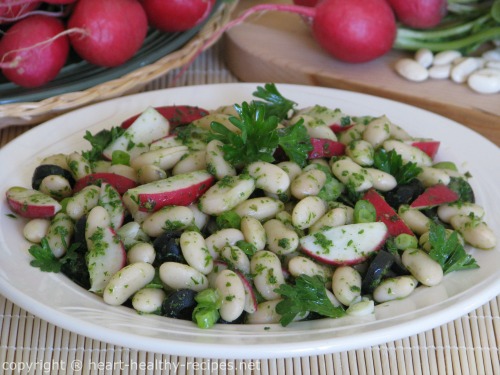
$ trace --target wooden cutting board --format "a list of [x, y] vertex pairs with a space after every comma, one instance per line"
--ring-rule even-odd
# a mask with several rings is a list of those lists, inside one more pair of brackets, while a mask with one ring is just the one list
[[[250, 82], [263, 82], [290, 83], [331, 87], [370, 94], [395, 100], [423, 108], [450, 118], [473, 129], [500, 146], [500, 94], [484, 95], [475, 93], [464, 84], [458, 84], [448, 80], [430, 80], [420, 83], [409, 82], [396, 74], [393, 68], [395, 62], [408, 53], [393, 51], [375, 61], [359, 64], [350, 64], [336, 61], [320, 48], [313, 38], [308, 27], [298, 15], [279, 12], [269, 12], [253, 16], [243, 23], [227, 31], [224, 40], [224, 55], [227, 66], [240, 80]], [[253, 5], [266, 2], [259, 0], [241, 0], [235, 16], [245, 9]], [[290, 2], [282, 0], [273, 2]]]

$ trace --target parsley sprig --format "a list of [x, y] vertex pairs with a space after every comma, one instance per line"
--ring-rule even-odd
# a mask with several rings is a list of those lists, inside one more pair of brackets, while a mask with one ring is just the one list
[[300, 275], [295, 281], [295, 285], [283, 284], [275, 290], [284, 298], [276, 305], [276, 312], [281, 315], [280, 322], [282, 326], [286, 326], [291, 323], [296, 316], [308, 312], [314, 312], [326, 317], [337, 318], [341, 317], [345, 315], [345, 311], [341, 306], [337, 307], [332, 304], [327, 295], [325, 285], [322, 279], [318, 276]]
[[39, 244], [32, 245], [28, 250], [31, 255], [35, 258], [31, 260], [30, 265], [37, 268], [44, 272], [50, 272], [59, 273], [63, 265], [68, 262], [73, 261], [77, 257], [76, 250], [79, 246], [79, 244], [74, 244], [69, 247], [65, 255], [60, 258], [56, 258], [53, 253], [48, 242], [47, 238], [44, 237]]
[[417, 164], [412, 162], [404, 163], [401, 156], [393, 150], [387, 152], [385, 149], [380, 149], [375, 152], [374, 159], [374, 166], [378, 169], [394, 176], [398, 184], [404, 184], [409, 182], [415, 178], [422, 170]]
[[109, 130], [108, 129], [104, 129], [93, 135], [90, 131], [86, 131], [84, 138], [90, 143], [92, 147], [90, 150], [82, 152], [83, 157], [90, 162], [94, 162], [102, 159], [102, 155], [103, 151], [109, 144], [120, 136], [124, 133], [125, 129], [118, 127], [114, 127]]
[[294, 110], [294, 107], [298, 104], [293, 101], [283, 97], [281, 93], [277, 89], [274, 83], [269, 83], [264, 85], [264, 87], [258, 86], [256, 91], [252, 94], [256, 97], [264, 100], [264, 102], [258, 101], [266, 107], [266, 112], [268, 116], [276, 116], [280, 120], [287, 119]]
[[469, 269], [474, 269], [479, 267], [475, 259], [469, 254], [467, 254], [458, 237], [457, 232], [453, 231], [448, 236], [444, 226], [435, 223], [431, 223], [429, 237], [431, 248], [429, 255], [432, 258], [440, 264], [445, 274], [455, 271]]

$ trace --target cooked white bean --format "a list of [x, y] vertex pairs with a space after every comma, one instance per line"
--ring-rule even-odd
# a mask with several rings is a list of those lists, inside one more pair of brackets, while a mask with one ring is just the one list
[[186, 228], [194, 223], [194, 215], [192, 210], [185, 206], [166, 206], [153, 213], [143, 221], [142, 226], [143, 231], [148, 235], [152, 237], [157, 237], [166, 231], [173, 230], [177, 230]]
[[460, 202], [454, 203], [440, 205], [437, 210], [438, 217], [445, 223], [449, 223], [451, 218], [456, 215], [462, 215], [467, 216], [473, 214], [477, 218], [482, 218], [485, 214], [484, 208], [475, 203], [467, 202]]
[[430, 49], [426, 48], [419, 48], [415, 53], [414, 57], [417, 62], [425, 68], [429, 68], [432, 64], [434, 59], [434, 55], [432, 51]]
[[100, 194], [100, 188], [94, 185], [90, 185], [85, 187], [81, 190], [68, 199], [66, 207], [66, 212], [73, 220], [77, 220], [87, 213], [93, 208], [97, 206]]
[[397, 140], [403, 141], [407, 140], [411, 140], [412, 138], [408, 132], [398, 125], [394, 124], [395, 123], [390, 122], [390, 138]]
[[224, 270], [228, 269], [229, 267], [227, 263], [223, 261], [217, 260], [214, 261], [214, 266], [212, 270], [207, 276], [209, 287], [214, 289], [216, 288], [215, 283], [215, 281], [218, 275]]
[[202, 291], [208, 287], [208, 280], [206, 276], [189, 265], [175, 262], [164, 262], [159, 269], [159, 275], [162, 282], [168, 287], [173, 290], [186, 289], [197, 291]]
[[276, 312], [276, 308], [277, 304], [282, 300], [280, 299], [276, 299], [274, 300], [270, 300], [259, 303], [257, 309], [254, 313], [248, 314], [247, 317], [246, 323], [251, 324], [268, 324], [279, 323], [280, 319], [281, 319], [281, 315]]
[[270, 219], [264, 223], [263, 227], [265, 231], [267, 239], [267, 246], [269, 250], [279, 255], [283, 255], [288, 254], [294, 252], [298, 248], [299, 242], [299, 237], [297, 233], [293, 230], [287, 227], [284, 223], [279, 220], [275, 219]]
[[90, 210], [87, 217], [86, 221], [85, 232], [85, 237], [88, 242], [90, 237], [94, 234], [97, 228], [103, 228], [111, 226], [111, 219], [109, 214], [107, 210], [103, 207], [99, 206], [96, 206]]
[[56, 165], [60, 167], [69, 171], [70, 171], [67, 161], [67, 156], [66, 154], [58, 153], [60, 154], [56, 154], [50, 155], [44, 158], [40, 163], [40, 165]]
[[163, 179], [167, 177], [166, 171], [162, 169], [158, 166], [150, 164], [140, 167], [137, 171], [137, 179], [140, 184], [144, 184], [156, 181]]
[[313, 195], [317, 195], [323, 187], [326, 182], [326, 174], [321, 170], [317, 168], [313, 168], [304, 171], [301, 173], [292, 181], [290, 186], [292, 195], [298, 199], [302, 199], [307, 196]]
[[227, 176], [216, 183], [205, 192], [199, 200], [199, 206], [201, 211], [210, 215], [217, 215], [234, 208], [239, 204], [246, 201], [255, 189], [255, 180], [247, 175], [239, 175], [237, 176]]
[[192, 267], [203, 274], [207, 274], [210, 273], [213, 267], [213, 259], [208, 249], [204, 238], [199, 232], [193, 231], [184, 231], [180, 237], [179, 244], [183, 255], [187, 263]]
[[108, 172], [123, 176], [133, 181], [137, 182], [138, 180], [137, 173], [135, 169], [130, 166], [122, 164], [114, 164], [109, 167]]
[[213, 121], [220, 123], [225, 126], [230, 130], [237, 133], [241, 131], [232, 124], [229, 120], [230, 115], [228, 114], [214, 112], [192, 122], [195, 127], [205, 128], [204, 129], [210, 130], [210, 126]]
[[229, 245], [235, 245], [239, 241], [244, 240], [244, 235], [240, 230], [233, 228], [226, 228], [218, 231], [212, 234], [205, 239], [205, 242], [210, 253], [214, 259], [218, 259], [218, 254], [224, 246]]
[[373, 168], [364, 168], [370, 176], [373, 183], [373, 187], [378, 190], [384, 192], [389, 191], [393, 189], [397, 186], [397, 182], [394, 176], [386, 172]]
[[335, 269], [335, 270], [332, 276], [332, 289], [333, 293], [338, 300], [340, 302], [344, 305], [349, 306], [355, 299], [361, 295], [361, 291], [362, 279], [360, 274], [357, 270], [352, 267], [348, 266], [342, 266]]
[[241, 220], [240, 229], [244, 236], [244, 240], [249, 243], [253, 245], [258, 250], [263, 250], [266, 244], [266, 232], [263, 226], [259, 220], [253, 217], [248, 216], [244, 216]]
[[91, 167], [88, 161], [83, 157], [81, 153], [73, 152], [67, 156], [67, 165], [69, 169], [73, 175], [76, 180], [80, 179], [86, 176], [91, 173]]
[[301, 256], [294, 256], [288, 263], [288, 270], [292, 276], [297, 277], [301, 275], [315, 276], [319, 276], [327, 282], [330, 281], [333, 273], [332, 268], [319, 264], [312, 260], [308, 258]]
[[162, 289], [154, 288], [143, 288], [134, 294], [132, 298], [132, 305], [135, 310], [144, 313], [154, 313], [160, 310], [162, 306], [162, 304], [166, 297], [166, 293]]
[[429, 187], [438, 184], [442, 184], [447, 185], [450, 181], [450, 176], [443, 170], [438, 168], [428, 167], [421, 167], [422, 171], [417, 177], [418, 180], [422, 182], [425, 187]]
[[464, 59], [464, 60], [452, 67], [451, 71], [450, 76], [453, 81], [457, 83], [462, 83], [466, 82], [471, 73], [475, 71], [481, 67], [482, 63], [478, 58], [469, 57]]
[[228, 269], [229, 270], [223, 270], [217, 277], [215, 282], [216, 288], [219, 291], [221, 299], [221, 306], [219, 310], [221, 318], [228, 322], [231, 322], [237, 319], [243, 312], [245, 305], [245, 290], [242, 282], [238, 275], [235, 272]]
[[290, 179], [287, 173], [281, 168], [273, 164], [261, 161], [256, 161], [247, 166], [247, 170], [250, 176], [255, 179], [256, 187], [272, 194], [282, 194], [290, 187]]
[[71, 243], [70, 241], [72, 236], [74, 232], [74, 226], [73, 222], [70, 217], [66, 214], [62, 212], [58, 212], [52, 219], [49, 227], [47, 231], [46, 238], [50, 248], [55, 257], [58, 258], [62, 257], [66, 252], [68, 248]]
[[177, 137], [178, 136], [173, 135], [169, 135], [167, 136], [162, 138], [154, 141], [150, 144], [149, 150], [152, 151], [160, 149], [162, 149], [174, 147], [183, 146], [182, 140]]
[[210, 216], [204, 213], [199, 209], [197, 203], [190, 204], [192, 205], [187, 206], [193, 213], [194, 220], [194, 224], [197, 228], [201, 230], [202, 229], [206, 226], [209, 220]]
[[232, 268], [240, 271], [244, 274], [250, 274], [250, 261], [247, 255], [243, 251], [242, 249], [237, 246], [233, 245], [226, 245], [221, 249], [219, 253], [219, 257], [222, 261], [226, 261]]
[[261, 221], [267, 220], [275, 216], [279, 212], [285, 209], [284, 203], [277, 199], [269, 197], [260, 197], [256, 198], [248, 199], [240, 204], [233, 209], [241, 217], [248, 216], [253, 217]]
[[267, 300], [271, 300], [279, 298], [281, 296], [273, 290], [285, 283], [280, 261], [277, 255], [270, 251], [262, 250], [255, 253], [250, 260], [251, 272], [254, 278], [254, 285], [258, 292]]
[[154, 262], [156, 254], [155, 250], [152, 244], [147, 242], [138, 242], [129, 249], [127, 253], [127, 259], [129, 264], [141, 262], [152, 264]]
[[309, 228], [309, 233], [313, 233], [325, 228], [331, 227], [335, 227], [347, 224], [353, 221], [349, 219], [349, 207], [337, 207], [330, 210], [325, 214], [316, 222]]
[[374, 307], [375, 309], [374, 301], [367, 298], [361, 298], [360, 300], [356, 300], [356, 301], [350, 304], [346, 311], [347, 315], [359, 317], [366, 316], [370, 315], [374, 313]]
[[206, 169], [206, 150], [199, 150], [197, 151], [192, 151], [187, 154], [173, 167], [172, 172], [173, 175], [188, 173], [199, 170], [203, 170]]
[[149, 241], [149, 236], [146, 235], [142, 230], [139, 223], [135, 221], [130, 221], [120, 227], [117, 231], [117, 233], [126, 248], [129, 249], [137, 242], [145, 242]]
[[442, 51], [435, 54], [434, 58], [433, 63], [434, 66], [439, 65], [445, 65], [450, 64], [456, 59], [461, 57], [462, 55], [459, 51], [453, 50], [445, 50], [447, 51]]
[[135, 158], [131, 160], [131, 167], [137, 170], [142, 167], [146, 165], [155, 165], [164, 170], [170, 169], [174, 167], [184, 155], [188, 153], [188, 148], [185, 146], [175, 146], [177, 147], [164, 148], [146, 152], [141, 154]]
[[411, 81], [418, 82], [424, 81], [429, 77], [428, 72], [426, 68], [413, 59], [409, 58], [402, 58], [395, 63], [395, 69], [398, 74], [407, 79]]
[[346, 148], [346, 155], [350, 157], [353, 161], [360, 165], [365, 167], [373, 165], [374, 159], [374, 149], [371, 143], [361, 139], [359, 140], [355, 140], [348, 144]]
[[388, 140], [383, 143], [382, 147], [387, 151], [393, 150], [401, 156], [402, 160], [406, 163], [411, 162], [416, 163], [418, 167], [428, 166], [428, 167], [432, 165], [432, 161], [431, 157], [421, 150], [417, 148], [407, 144], [400, 141], [392, 140]]
[[418, 282], [413, 276], [399, 276], [382, 280], [380, 284], [377, 286], [373, 292], [373, 297], [376, 302], [381, 303], [397, 299], [405, 298], [411, 294], [417, 286]]
[[277, 164], [276, 165], [282, 169], [288, 174], [290, 181], [294, 180], [302, 171], [301, 167], [296, 163], [294, 162], [288, 161], [284, 161], [286, 162], [281, 162]]
[[459, 215], [455, 215], [450, 218], [450, 223], [455, 230], [459, 232], [467, 243], [477, 248], [486, 250], [494, 248], [497, 244], [497, 240], [495, 235], [489, 226], [479, 218], [471, 218], [471, 216]]
[[358, 139], [362, 139], [362, 135], [366, 128], [366, 124], [358, 123], [343, 131], [339, 134], [338, 135], [338, 140], [345, 145], [347, 145], [352, 141]]
[[112, 166], [111, 161], [105, 160], [97, 160], [99, 161], [95, 161], [92, 165], [92, 172], [95, 173], [108, 172], [110, 167]]
[[40, 243], [43, 237], [45, 237], [48, 231], [51, 221], [48, 219], [40, 218], [36, 218], [30, 220], [24, 225], [23, 232], [24, 237], [29, 241], [33, 243]]
[[327, 206], [325, 202], [320, 198], [315, 196], [307, 196], [298, 202], [293, 209], [292, 214], [292, 222], [294, 226], [300, 229], [306, 229], [313, 225], [325, 214], [327, 210]]
[[407, 205], [401, 205], [398, 210], [398, 213], [401, 218], [412, 231], [418, 235], [420, 235], [428, 231], [432, 220], [420, 211], [416, 209], [411, 208]]
[[206, 162], [207, 170], [212, 174], [219, 180], [226, 176], [236, 176], [236, 170], [229, 162], [224, 159], [224, 155], [222, 149], [223, 142], [217, 140], [212, 140], [207, 144], [206, 153]]
[[429, 77], [433, 79], [447, 79], [450, 77], [452, 65], [450, 64], [446, 64], [444, 65], [434, 65], [432, 66], [428, 69], [429, 73]]
[[72, 195], [72, 189], [70, 184], [66, 178], [60, 175], [49, 175], [41, 180], [40, 186], [38, 190], [58, 200], [68, 197]]
[[485, 69], [480, 69], [474, 72], [468, 76], [467, 81], [468, 86], [475, 91], [479, 93], [486, 94], [495, 94], [500, 92], [500, 70], [491, 68], [483, 68]]
[[403, 264], [418, 281], [424, 285], [429, 286], [434, 286], [439, 284], [443, 278], [443, 270], [440, 265], [428, 255], [425, 251], [418, 249], [411, 249], [411, 248], [404, 251], [401, 258]]
[[123, 268], [113, 275], [104, 289], [103, 294], [103, 300], [108, 304], [115, 306], [121, 305], [131, 297], [135, 293], [152, 281], [155, 275], [155, 268], [149, 263], [140, 262], [131, 264]]
[[357, 192], [364, 191], [370, 189], [373, 185], [371, 178], [366, 169], [360, 166], [353, 161], [349, 158], [344, 156], [338, 158], [332, 159], [331, 166], [332, 172], [337, 179], [346, 185], [350, 186]]
[[362, 135], [363, 140], [371, 144], [374, 148], [378, 147], [391, 136], [391, 123], [389, 119], [385, 115], [380, 117], [376, 118], [369, 122], [364, 131]]

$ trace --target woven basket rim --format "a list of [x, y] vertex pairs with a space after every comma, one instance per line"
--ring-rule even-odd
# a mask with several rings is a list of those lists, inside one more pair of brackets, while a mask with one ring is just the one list
[[197, 55], [201, 49], [208, 49], [216, 40], [212, 37], [231, 20], [231, 16], [237, 5], [238, 1], [222, 2], [216, 11], [198, 33], [181, 48], [161, 58], [155, 62], [134, 70], [120, 77], [97, 85], [82, 91], [70, 92], [33, 102], [26, 102], [12, 103], [0, 105], [0, 128], [16, 125], [31, 125], [39, 123], [74, 109], [90, 104], [139, 91], [144, 86], [155, 79], [160, 77], [175, 69], [179, 68], [191, 62]]

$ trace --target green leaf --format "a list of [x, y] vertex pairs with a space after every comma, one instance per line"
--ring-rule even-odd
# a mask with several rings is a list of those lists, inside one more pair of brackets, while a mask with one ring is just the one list
[[40, 244], [34, 245], [31, 246], [28, 251], [32, 255], [34, 259], [30, 263], [31, 266], [38, 268], [44, 272], [52, 272], [56, 273], [60, 272], [61, 268], [61, 264], [59, 260], [55, 257], [52, 251], [46, 238], [43, 238]]
[[300, 119], [298, 122], [291, 126], [279, 129], [278, 128], [279, 141], [279, 145], [291, 161], [295, 162], [302, 167], [306, 166], [309, 152], [313, 149], [310, 138], [304, 125], [303, 124], [303, 119]]
[[102, 153], [105, 148], [112, 142], [124, 133], [125, 129], [118, 127], [114, 127], [109, 130], [104, 129], [93, 135], [88, 130], [83, 138], [91, 143], [92, 149], [87, 151], [82, 152], [82, 156], [90, 162], [94, 162], [102, 159]]
[[409, 182], [421, 173], [422, 169], [417, 164], [412, 162], [404, 163], [401, 156], [393, 150], [388, 152], [383, 149], [378, 149], [374, 155], [374, 166], [378, 169], [394, 176], [398, 184], [404, 184]]
[[289, 118], [289, 114], [293, 113], [294, 108], [297, 104], [295, 102], [285, 98], [282, 95], [277, 89], [274, 83], [268, 83], [263, 86], [265, 87], [258, 86], [256, 91], [252, 94], [256, 97], [265, 100], [265, 102], [258, 102], [265, 105], [266, 109], [267, 116], [274, 116], [281, 120]]
[[112, 157], [111, 164], [114, 165], [125, 165], [130, 166], [130, 154], [124, 151], [120, 150], [116, 150], [112, 152]]
[[284, 299], [276, 305], [276, 312], [281, 315], [280, 322], [282, 326], [286, 326], [292, 322], [297, 316], [310, 312], [314, 312], [326, 317], [337, 318], [345, 315], [345, 310], [341, 307], [335, 307], [327, 296], [324, 281], [318, 276], [301, 275], [295, 279], [295, 285], [282, 284], [275, 291], [280, 294]]
[[238, 229], [240, 228], [241, 218], [235, 211], [229, 211], [223, 212], [223, 213], [216, 217], [216, 225], [218, 229], [234, 228]]

